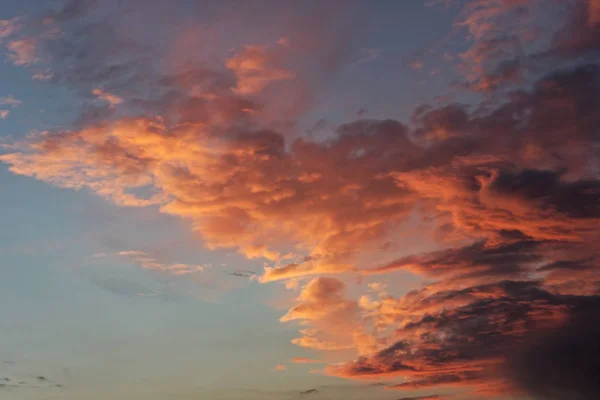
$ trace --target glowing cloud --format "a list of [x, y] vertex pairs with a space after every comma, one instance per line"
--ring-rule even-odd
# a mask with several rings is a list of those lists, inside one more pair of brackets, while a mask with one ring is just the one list
[[[138, 49], [108, 36], [86, 38], [62, 45], [82, 50], [80, 64], [66, 66], [56, 43], [11, 37], [7, 45], [12, 63], [25, 66], [38, 62], [37, 55], [58, 52], [50, 62], [51, 71], [80, 92], [91, 105], [72, 128], [45, 132], [7, 146], [0, 159], [12, 172], [75, 190], [87, 190], [120, 206], [149, 208], [188, 220], [207, 249], [230, 248], [266, 264], [261, 277], [240, 270], [237, 274], [262, 283], [283, 281], [295, 298], [280, 322], [299, 325], [300, 335], [292, 341], [298, 346], [345, 356], [342, 362], [325, 366], [325, 374], [352, 379], [395, 379], [388, 388], [407, 391], [446, 387], [479, 396], [541, 393], [561, 400], [598, 398], [600, 391], [592, 373], [597, 364], [581, 349], [589, 344], [598, 324], [588, 314], [598, 309], [600, 218], [599, 148], [600, 86], [598, 2], [581, 0], [564, 10], [564, 2], [548, 2], [565, 16], [562, 24], [540, 34], [536, 20], [539, 1], [515, 0], [467, 0], [456, 25], [469, 41], [469, 49], [458, 56], [463, 82], [455, 87], [491, 95], [471, 106], [457, 103], [416, 106], [409, 126], [396, 120], [361, 119], [340, 124], [321, 123], [315, 131], [327, 132], [315, 139], [297, 134], [296, 125], [264, 110], [276, 110], [284, 96], [271, 88], [303, 84], [292, 61], [320, 53], [310, 46], [289, 56], [304, 43], [291, 34], [272, 46], [246, 45], [212, 67], [198, 62], [166, 71], [147, 68], [146, 53], [128, 59], [114, 49]], [[124, 251], [117, 254], [146, 269], [182, 276], [202, 271], [202, 265], [164, 263], [141, 251]], [[421, 238], [435, 248], [416, 253], [406, 245], [407, 235]], [[566, 342], [577, 352], [562, 365], [560, 353], [568, 353], [559, 339], [566, 334], [583, 340]], [[531, 355], [530, 370], [515, 378], [518, 362], [509, 355]], [[397, 273], [409, 273], [423, 283], [407, 291]], [[375, 61], [382, 52], [372, 49], [363, 53], [363, 61]], [[12, 22], [0, 24], [0, 35], [13, 36]], [[94, 55], [84, 51], [96, 41], [104, 44]], [[435, 400], [445, 396], [403, 397], [407, 400]], [[55, 16], [52, 21], [69, 33], [70, 26]], [[336, 69], [328, 65], [315, 83]], [[308, 358], [295, 358], [293, 363], [319, 363]], [[581, 378], [573, 374], [579, 364], [585, 370]], [[98, 61], [106, 58], [114, 62], [108, 68]], [[332, 65], [345, 58], [334, 54]], [[16, 105], [17, 99], [6, 100], [5, 105]], [[550, 381], [543, 376], [565, 376]], [[592, 320], [588, 329], [580, 320]], [[103, 102], [91, 101], [90, 92]]]

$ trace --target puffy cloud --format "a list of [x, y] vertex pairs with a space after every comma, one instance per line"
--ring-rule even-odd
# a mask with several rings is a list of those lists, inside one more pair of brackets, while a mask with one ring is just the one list
[[311, 327], [300, 332], [305, 336], [293, 340], [292, 342], [300, 346], [321, 350], [338, 350], [352, 348], [358, 348], [360, 352], [370, 353], [377, 345], [372, 338], [364, 329], [361, 323], [358, 305], [355, 301], [344, 299], [346, 287], [344, 283], [338, 279], [323, 277], [313, 278], [303, 289], [296, 305], [289, 310], [281, 319], [282, 323], [297, 320], [302, 321], [302, 325]]
[[[214, 99], [181, 96], [162, 118], [120, 118], [64, 132], [45, 133], [22, 145], [22, 150], [0, 156], [13, 172], [74, 189], [86, 188], [123, 206], [158, 205], [163, 212], [189, 218], [208, 247], [235, 247], [250, 257], [262, 257], [275, 263], [264, 271], [262, 282], [313, 275], [361, 271], [354, 258], [359, 254], [384, 252], [394, 232], [418, 206], [422, 215], [436, 217], [444, 237], [464, 243], [456, 248], [404, 257], [368, 272], [386, 273], [402, 268], [436, 281], [396, 299], [389, 294], [391, 289], [371, 286], [377, 300], [351, 298], [342, 279], [315, 277], [304, 286], [294, 306], [282, 317], [282, 322], [299, 321], [302, 336], [294, 340], [296, 345], [319, 350], [355, 349], [361, 356], [357, 361], [327, 367], [328, 374], [354, 378], [402, 377], [396, 388], [408, 390], [447, 386], [472, 389], [479, 394], [513, 390], [515, 385], [502, 373], [505, 357], [531, 330], [554, 325], [599, 288], [593, 243], [598, 240], [598, 181], [584, 175], [594, 167], [593, 145], [598, 140], [593, 127], [598, 115], [595, 90], [599, 68], [588, 66], [547, 76], [529, 92], [516, 92], [511, 101], [486, 112], [474, 114], [459, 105], [441, 109], [422, 109], [416, 115], [417, 127], [413, 131], [396, 121], [359, 121], [338, 127], [335, 138], [320, 143], [299, 139], [287, 146], [284, 134], [258, 128], [256, 119], [242, 110], [249, 105], [230, 93]], [[166, 272], [190, 270], [158, 263], [145, 254], [127, 253], [135, 262]], [[282, 249], [291, 243], [299, 250], [289, 260]], [[558, 143], [567, 131], [572, 136], [568, 144]], [[184, 117], [176, 122], [168, 122], [170, 114]], [[585, 289], [575, 284], [582, 276], [586, 279]], [[575, 126], [563, 121], [563, 117], [580, 122]], [[424, 143], [416, 143], [411, 137], [428, 138]], [[533, 163], [547, 167], [533, 169]]]
[[0, 119], [6, 119], [8, 116], [10, 112], [9, 110], [0, 110]]
[[[251, 257], [279, 258], [273, 248], [281, 238], [300, 246], [307, 257], [293, 263], [267, 269], [263, 281], [269, 281], [317, 273], [343, 272], [352, 269], [349, 263], [359, 245], [382, 240], [390, 228], [401, 223], [410, 212], [416, 197], [396, 185], [392, 177], [377, 177], [383, 165], [390, 163], [401, 166], [407, 161], [401, 157], [419, 149], [407, 139], [404, 126], [391, 121], [363, 121], [342, 127], [338, 139], [320, 145], [300, 140], [294, 143], [290, 152], [285, 151], [283, 137], [275, 132], [263, 131], [240, 132], [228, 137], [217, 137], [216, 126], [198, 122], [169, 127], [160, 119], [137, 119], [127, 118], [77, 131], [42, 135], [26, 145], [26, 151], [0, 156], [18, 174], [33, 176], [60, 186], [77, 189], [86, 188], [121, 205], [134, 206], [160, 205], [163, 212], [192, 219], [195, 227], [209, 247], [236, 247]], [[149, 196], [135, 195], [145, 188], [151, 188]], [[335, 166], [345, 163], [343, 172]], [[246, 119], [243, 114], [232, 118]]]
[[[597, 118], [598, 110], [579, 79], [596, 69], [589, 66], [549, 76], [539, 83], [531, 96], [516, 97], [513, 104], [505, 104], [483, 116], [462, 118], [460, 124], [468, 130], [441, 140], [444, 145], [451, 143], [459, 149], [452, 158], [445, 158], [446, 150], [435, 142], [429, 148], [431, 164], [392, 174], [400, 186], [417, 192], [426, 212], [436, 217], [453, 247], [444, 250], [407, 256], [363, 272], [380, 274], [404, 269], [434, 281], [397, 299], [389, 295], [374, 301], [365, 298], [360, 303], [380, 333], [394, 331], [384, 336], [386, 341], [395, 340], [388, 348], [350, 363], [328, 366], [327, 373], [339, 376], [376, 379], [392, 376], [403, 380], [393, 388], [406, 390], [440, 387], [467, 388], [478, 396], [514, 393], [521, 390], [557, 398], [593, 398], [595, 387], [587, 375], [544, 386], [542, 368], [525, 383], [507, 372], [506, 354], [522, 354], [521, 343], [537, 332], [559, 330], [576, 310], [594, 309], [600, 288], [597, 260], [599, 182], [588, 174], [596, 169], [597, 156], [578, 143], [596, 146], [598, 137], [585, 124], [567, 129], [574, 133], [573, 141], [562, 146], [550, 138], [565, 137], [567, 126], [541, 124], [542, 119], [549, 117], [559, 101], [573, 102], [584, 120]], [[534, 157], [553, 167], [553, 152], [564, 154], [551, 171], [529, 168], [532, 155], [524, 149], [534, 144], [544, 151]], [[444, 115], [448, 110], [442, 108], [434, 126], [423, 123], [417, 132], [422, 135], [441, 121], [442, 128], [455, 126], [455, 120]], [[507, 110], [516, 110], [516, 103], [533, 111], [507, 121], [502, 114]], [[516, 136], [517, 140], [493, 141], [496, 127]], [[564, 345], [579, 352], [576, 340]], [[456, 247], [457, 242], [474, 241]]]
[[[463, 3], [463, 8], [455, 24], [458, 32], [464, 32], [471, 45], [467, 50], [459, 54], [459, 58], [463, 62], [458, 66], [466, 81], [459, 86], [478, 92], [492, 93], [506, 90], [527, 82], [533, 76], [539, 76], [539, 71], [548, 71], [548, 66], [569, 65], [568, 60], [574, 57], [596, 57], [600, 48], [598, 38], [598, 9], [597, 0], [577, 0], [572, 2], [529, 0], [471, 0]], [[548, 24], [544, 19], [553, 19], [556, 23]]]

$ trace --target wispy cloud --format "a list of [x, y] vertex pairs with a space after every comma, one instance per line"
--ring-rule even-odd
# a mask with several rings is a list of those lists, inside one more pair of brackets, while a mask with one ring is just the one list
[[291, 360], [291, 362], [301, 364], [319, 364], [326, 363], [326, 361], [301, 357], [296, 357]]
[[361, 49], [361, 57], [358, 62], [361, 63], [368, 63], [373, 62], [381, 58], [383, 54], [383, 49], [377, 48], [364, 48], [366, 49]]
[[123, 99], [120, 97], [110, 93], [104, 91], [101, 89], [97, 88], [92, 90], [92, 93], [100, 99], [109, 103], [109, 105], [113, 107], [119, 104], [123, 103]]
[[273, 64], [276, 60], [270, 51], [266, 46], [254, 46], [248, 45], [241, 51], [237, 53], [226, 61], [227, 68], [235, 72], [237, 79], [237, 86], [233, 89], [238, 93], [243, 95], [254, 94], [263, 90], [269, 83], [278, 81], [292, 79], [295, 74]]
[[11, 106], [15, 107], [21, 105], [22, 103], [22, 101], [17, 99], [12, 96], [8, 96], [0, 98], [0, 106]]
[[[177, 275], [185, 275], [204, 271], [210, 265], [200, 265], [180, 263], [162, 263], [144, 251], [132, 250], [125, 251], [121, 251], [112, 256], [122, 257], [132, 261], [141, 267], [145, 269]], [[92, 256], [95, 258], [107, 257], [111, 256], [110, 254], [102, 253], [97, 253]]]

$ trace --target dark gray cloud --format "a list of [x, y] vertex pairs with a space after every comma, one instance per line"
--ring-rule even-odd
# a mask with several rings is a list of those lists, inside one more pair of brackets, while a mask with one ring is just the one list
[[518, 351], [512, 353], [507, 372], [518, 385], [537, 399], [558, 400], [588, 400], [600, 398], [600, 381], [597, 374], [600, 369], [600, 300], [596, 299], [594, 303], [589, 304], [585, 309], [576, 309], [569, 318], [557, 328], [543, 331], [529, 337], [522, 348]]

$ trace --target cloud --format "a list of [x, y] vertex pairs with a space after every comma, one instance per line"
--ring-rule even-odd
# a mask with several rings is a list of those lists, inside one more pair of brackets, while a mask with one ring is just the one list
[[274, 369], [274, 371], [286, 371], [287, 369], [288, 368], [284, 365], [278, 364]]
[[4, 20], [0, 20], [0, 40], [11, 36], [19, 31], [20, 27], [20, 18], [16, 17], [15, 18]]
[[22, 103], [22, 101], [17, 99], [12, 96], [8, 96], [0, 98], [0, 106], [6, 106], [6, 105], [15, 107], [21, 105]]
[[44, 71], [40, 72], [36, 72], [32, 77], [33, 81], [34, 80], [46, 81], [52, 79], [54, 75], [52, 72], [48, 71]]
[[8, 51], [8, 58], [14, 65], [21, 66], [27, 66], [35, 63], [39, 61], [37, 54], [38, 40], [32, 37], [30, 38], [20, 39], [11, 41], [6, 44]]
[[517, 277], [524, 276], [530, 266], [538, 264], [544, 259], [541, 249], [545, 243], [524, 239], [520, 241], [495, 245], [485, 242], [477, 242], [461, 248], [453, 248], [436, 252], [406, 257], [374, 269], [368, 270], [369, 274], [373, 273], [378, 274], [403, 269], [408, 269], [416, 273], [430, 277], [443, 278], [445, 282], [471, 279], [480, 281], [487, 278]]
[[360, 322], [359, 308], [357, 302], [345, 299], [344, 296], [346, 287], [344, 283], [337, 279], [324, 277], [319, 277], [311, 280], [302, 290], [296, 304], [281, 318], [281, 322], [301, 321], [302, 325], [311, 328], [301, 330], [302, 336], [291, 341], [300, 346], [320, 350], [338, 350], [350, 348], [358, 348], [360, 352], [369, 353], [375, 346], [373, 339], [364, 331]]
[[[209, 265], [199, 265], [179, 263], [171, 264], [160, 262], [146, 252], [137, 250], [129, 250], [127, 251], [121, 251], [116, 254], [116, 256], [127, 258], [145, 269], [176, 275], [184, 275], [196, 273], [204, 271]], [[102, 253], [97, 253], [92, 256], [96, 258], [109, 256], [108, 254]]]
[[320, 360], [312, 359], [301, 357], [296, 357], [291, 360], [291, 362], [295, 363], [304, 364], [318, 364], [327, 363], [324, 361]]
[[8, 116], [10, 112], [9, 110], [0, 110], [0, 119], [6, 119]]
[[113, 94], [105, 92], [101, 89], [96, 88], [92, 90], [92, 93], [100, 99], [107, 102], [112, 107], [113, 107], [119, 104], [123, 103], [123, 99]]
[[267, 47], [263, 46], [254, 46], [246, 45], [243, 50], [226, 61], [226, 67], [235, 72], [237, 79], [237, 86], [233, 89], [238, 93], [244, 95], [255, 94], [262, 91], [269, 83], [284, 80], [293, 79], [294, 73], [272, 65], [271, 55]]
[[[463, 290], [437, 291], [433, 288], [419, 293], [411, 293], [389, 310], [394, 310], [395, 315], [388, 314], [394, 321], [399, 341], [375, 354], [341, 366], [328, 366], [326, 372], [338, 376], [374, 379], [386, 377], [402, 377], [404, 381], [391, 387], [406, 390], [433, 388], [442, 386], [470, 388], [477, 393], [505, 393], [513, 390], [511, 381], [497, 372], [503, 368], [504, 355], [518, 350], [522, 339], [529, 329], [558, 325], [570, 307], [586, 307], [587, 299], [556, 295], [542, 289], [533, 282], [503, 281], [495, 284], [478, 286]], [[422, 311], [423, 300], [434, 301], [440, 306]]]
[[[4, 390], [12, 392], [21, 389], [55, 389], [57, 390], [64, 387], [64, 385], [48, 377], [41, 375], [33, 375], [33, 374], [16, 370], [12, 370], [10, 379], [9, 377], [0, 378], [0, 392]], [[15, 365], [18, 363], [11, 361], [0, 362], [0, 364]]]
[[539, 333], [528, 338], [522, 349], [511, 357], [508, 372], [519, 385], [528, 392], [537, 397], [552, 400], [564, 400], [571, 399], [578, 400], [597, 398], [600, 394], [600, 385], [596, 378], [597, 372], [600, 367], [598, 358], [589, 354], [597, 354], [600, 349], [597, 338], [600, 333], [600, 321], [597, 314], [598, 301], [596, 297], [596, 304], [592, 303], [588, 308], [575, 313], [559, 327]]
[[161, 263], [146, 253], [141, 251], [121, 251], [117, 255], [131, 259], [141, 266], [142, 268], [156, 271], [169, 273], [175, 275], [184, 275], [194, 273], [201, 272], [207, 267], [204, 265], [195, 265], [179, 263], [175, 264], [165, 264]]
[[566, 22], [559, 31], [555, 33], [550, 49], [543, 55], [547, 56], [568, 59], [596, 54], [600, 51], [600, 41], [597, 36], [600, 31], [600, 26], [598, 23], [598, 7], [597, 0], [583, 0], [574, 3], [571, 7], [568, 7], [566, 11], [568, 18]]
[[[234, 132], [230, 137], [218, 136], [220, 121], [212, 121], [213, 125], [187, 123], [169, 127], [160, 119], [125, 118], [75, 131], [44, 135], [27, 144], [27, 151], [0, 156], [15, 173], [36, 177], [62, 187], [77, 189], [86, 188], [121, 205], [130, 206], [160, 205], [162, 212], [190, 218], [208, 247], [236, 247], [249, 256], [277, 260], [278, 252], [272, 247], [285, 240], [303, 246], [310, 240], [315, 243], [298, 255], [298, 261], [267, 268], [263, 281], [285, 279], [309, 274], [352, 270], [349, 263], [358, 245], [371, 241], [375, 243], [386, 235], [388, 228], [403, 222], [416, 199], [411, 193], [397, 186], [392, 177], [375, 179], [384, 164], [391, 163], [401, 166], [405, 162], [402, 156], [419, 149], [406, 137], [406, 129], [400, 124], [390, 121], [363, 121], [342, 127], [339, 139], [320, 145], [300, 140], [295, 142], [291, 152], [284, 151], [284, 138], [275, 132], [265, 131]], [[225, 104], [207, 117], [220, 119], [219, 112], [234, 113], [227, 117], [242, 122], [248, 117], [243, 113], [237, 114]], [[348, 167], [342, 172], [335, 167], [342, 159]], [[147, 196], [140, 196], [144, 187]]]
[[[226, 59], [212, 64], [197, 62], [162, 70], [150, 61], [160, 51], [129, 42], [103, 25], [91, 26], [78, 19], [94, 8], [65, 8], [64, 16], [52, 19], [65, 31], [60, 37], [35, 42], [29, 58], [48, 53], [52, 84], [66, 85], [84, 98], [79, 119], [70, 127], [34, 135], [10, 146], [0, 158], [13, 172], [61, 187], [88, 191], [120, 206], [145, 207], [186, 219], [208, 249], [230, 248], [266, 264], [259, 283], [283, 281], [297, 296], [280, 321], [299, 325], [300, 334], [292, 343], [302, 347], [356, 357], [324, 368], [327, 374], [352, 379], [390, 380], [389, 388], [407, 391], [448, 387], [474, 396], [524, 394], [561, 398], [594, 398], [597, 390], [591, 372], [596, 366], [583, 349], [594, 347], [577, 316], [596, 309], [600, 286], [597, 243], [600, 238], [600, 183], [598, 179], [600, 135], [600, 67], [596, 61], [596, 2], [576, 2], [566, 15], [571, 19], [543, 37], [545, 46], [525, 46], [539, 2], [484, 0], [467, 2], [458, 22], [473, 40], [461, 57], [465, 82], [458, 86], [481, 92], [502, 92], [498, 99], [416, 107], [410, 125], [396, 120], [360, 119], [337, 125], [318, 123], [313, 138], [296, 136], [293, 123], [283, 124], [277, 108], [285, 96], [270, 89], [289, 89], [295, 98], [307, 85], [298, 58], [323, 69], [310, 84], [325, 82], [348, 57], [343, 47], [329, 58], [319, 52], [319, 34], [293, 35], [275, 46], [246, 44]], [[146, 269], [181, 275], [202, 271], [203, 265], [165, 263], [144, 252], [133, 250], [117, 254]], [[421, 238], [434, 246], [415, 253], [407, 242], [407, 236]], [[423, 283], [409, 289], [409, 277]], [[128, 106], [115, 108], [122, 96]], [[248, 276], [251, 272], [239, 270], [232, 274]], [[318, 362], [300, 357], [293, 362]], [[92, 102], [90, 92], [104, 102]]]

